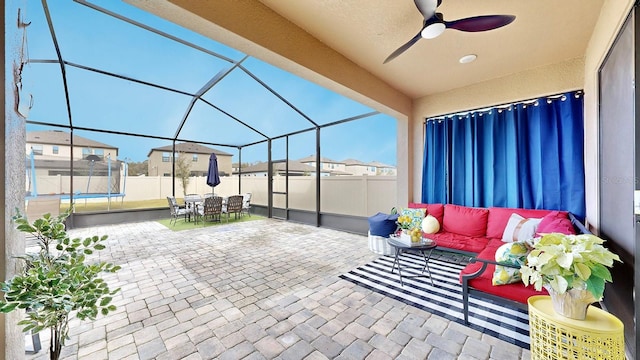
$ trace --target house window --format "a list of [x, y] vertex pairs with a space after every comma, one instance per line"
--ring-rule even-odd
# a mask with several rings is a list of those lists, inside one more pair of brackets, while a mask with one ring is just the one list
[[162, 162], [169, 162], [171, 161], [170, 156], [170, 154], [166, 152], [163, 152], [162, 155]]
[[98, 156], [102, 160], [104, 160], [104, 149], [93, 149], [93, 151], [94, 155]]
[[32, 147], [31, 148], [34, 155], [43, 155], [43, 149], [42, 145], [32, 145]]
[[59, 154], [59, 147], [54, 145], [53, 147], [52, 145], [52, 153], [55, 154]]
[[198, 154], [193, 154], [192, 157], [192, 162], [198, 162]]
[[82, 148], [82, 159], [86, 159], [88, 156], [92, 154], [92, 150], [89, 148]]

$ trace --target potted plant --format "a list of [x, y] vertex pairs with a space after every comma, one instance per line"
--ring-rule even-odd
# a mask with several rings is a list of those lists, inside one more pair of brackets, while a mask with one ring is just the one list
[[399, 230], [401, 231], [400, 236], [400, 240], [404, 243], [409, 245], [412, 243], [417, 243], [421, 241], [422, 235], [420, 227], [416, 225], [412, 217], [406, 215], [402, 215], [397, 218], [398, 231]]
[[548, 290], [552, 298], [555, 311], [564, 316], [575, 319], [584, 319], [589, 304], [601, 300], [603, 296], [606, 282], [613, 281], [608, 267], [612, 267], [614, 261], [620, 261], [620, 257], [603, 246], [604, 240], [591, 234], [568, 235], [557, 233], [551, 233], [543, 236], [533, 244], [533, 250], [528, 254], [525, 265], [521, 267], [522, 280], [525, 285], [533, 284], [536, 290], [540, 291], [543, 286]]
[[19, 309], [26, 310], [25, 317], [18, 324], [24, 326], [23, 331], [39, 332], [47, 327], [51, 330], [50, 350], [50, 359], [59, 359], [62, 347], [68, 337], [70, 316], [74, 313], [81, 320], [89, 319], [94, 320], [99, 313], [106, 315], [117, 308], [111, 304], [112, 297], [121, 289], [111, 290], [99, 275], [104, 272], [116, 272], [121, 268], [111, 263], [89, 260], [86, 256], [105, 248], [104, 242], [108, 236], [70, 239], [65, 230], [64, 220], [71, 214], [71, 208], [64, 213], [56, 217], [47, 214], [31, 223], [19, 213], [13, 218], [19, 230], [35, 237], [40, 248], [37, 253], [21, 255], [23, 268], [12, 278], [0, 284], [4, 297], [0, 302], [0, 311], [6, 313]]

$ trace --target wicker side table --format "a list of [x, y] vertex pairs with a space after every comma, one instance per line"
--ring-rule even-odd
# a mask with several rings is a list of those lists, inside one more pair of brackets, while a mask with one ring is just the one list
[[593, 306], [589, 306], [585, 320], [574, 320], [558, 315], [553, 309], [551, 298], [547, 296], [533, 296], [528, 299], [530, 332], [531, 360], [542, 359], [596, 359], [625, 360], [623, 323], [613, 315]]

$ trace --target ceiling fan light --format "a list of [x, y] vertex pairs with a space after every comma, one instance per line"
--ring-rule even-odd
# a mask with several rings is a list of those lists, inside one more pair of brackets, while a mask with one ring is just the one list
[[460, 58], [459, 61], [462, 64], [466, 64], [475, 61], [477, 57], [477, 55], [473, 54], [469, 54]]
[[434, 23], [425, 27], [421, 32], [421, 36], [426, 39], [432, 39], [437, 37], [443, 33], [446, 28], [445, 24], [443, 23]]

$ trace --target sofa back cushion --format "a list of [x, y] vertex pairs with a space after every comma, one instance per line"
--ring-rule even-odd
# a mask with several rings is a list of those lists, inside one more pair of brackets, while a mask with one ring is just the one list
[[502, 239], [505, 228], [512, 214], [516, 213], [524, 218], [542, 218], [552, 211], [550, 210], [529, 209], [513, 208], [490, 207], [487, 223], [486, 232], [486, 238]]
[[444, 205], [443, 227], [445, 231], [462, 235], [474, 237], [484, 237], [487, 229], [487, 220], [489, 213], [488, 209], [480, 208], [474, 208], [450, 204]]
[[409, 203], [408, 206], [410, 208], [422, 208], [426, 209], [426, 215], [430, 215], [434, 216], [438, 221], [441, 225], [443, 221], [444, 211], [444, 205], [442, 204], [433, 204], [413, 203]]
[[553, 211], [543, 217], [537, 229], [537, 235], [540, 236], [547, 233], [560, 233], [564, 234], [569, 235], [575, 234], [576, 232], [573, 225], [566, 212]]

